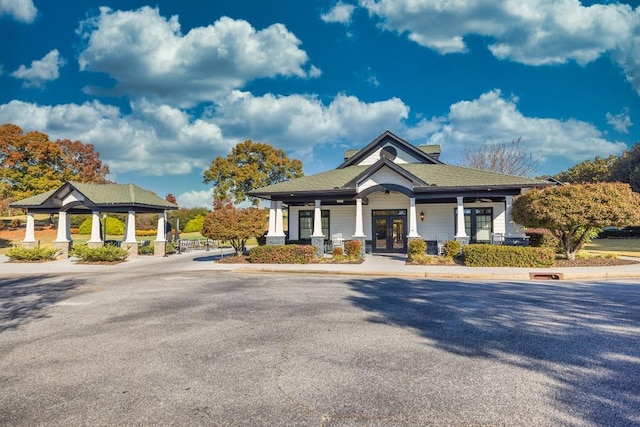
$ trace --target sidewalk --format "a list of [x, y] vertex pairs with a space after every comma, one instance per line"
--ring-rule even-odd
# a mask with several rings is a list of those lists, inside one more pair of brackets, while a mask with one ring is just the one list
[[555, 268], [496, 268], [453, 266], [426, 266], [406, 265], [405, 255], [367, 255], [364, 262], [360, 264], [221, 264], [215, 262], [220, 256], [229, 254], [231, 249], [210, 251], [196, 251], [164, 257], [143, 256], [117, 265], [92, 265], [78, 264], [71, 259], [40, 263], [9, 263], [6, 256], [0, 254], [0, 277], [7, 275], [33, 275], [75, 273], [160, 271], [164, 273], [171, 272], [198, 271], [230, 271], [238, 273], [270, 273], [317, 274], [442, 279], [499, 280], [531, 280], [531, 273], [542, 275], [541, 279], [554, 275], [564, 280], [629, 279], [640, 279], [640, 263], [622, 266]]

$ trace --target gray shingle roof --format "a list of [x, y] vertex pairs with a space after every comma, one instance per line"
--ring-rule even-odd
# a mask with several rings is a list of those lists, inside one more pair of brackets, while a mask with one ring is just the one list
[[69, 182], [58, 188], [44, 193], [11, 203], [11, 206], [16, 207], [28, 208], [40, 206], [56, 193], [60, 191], [68, 185], [74, 188], [82, 194], [95, 205], [104, 206], [143, 206], [170, 210], [177, 209], [176, 205], [161, 198], [151, 191], [145, 190], [133, 184], [100, 184], [73, 182]]
[[[483, 186], [511, 186], [518, 187], [537, 186], [547, 184], [545, 181], [479, 170], [458, 166], [442, 164], [400, 164], [399, 166], [426, 182], [431, 186], [446, 187], [457, 187], [461, 188]], [[341, 189], [350, 181], [370, 167], [359, 165], [329, 171], [284, 182], [254, 190], [252, 194], [259, 196], [277, 193], [296, 192], [317, 192]]]

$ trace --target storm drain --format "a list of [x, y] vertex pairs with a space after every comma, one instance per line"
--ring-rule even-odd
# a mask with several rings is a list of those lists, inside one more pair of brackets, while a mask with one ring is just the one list
[[561, 273], [541, 273], [535, 272], [537, 273], [530, 273], [529, 276], [531, 280], [562, 280], [563, 278], [563, 274]]

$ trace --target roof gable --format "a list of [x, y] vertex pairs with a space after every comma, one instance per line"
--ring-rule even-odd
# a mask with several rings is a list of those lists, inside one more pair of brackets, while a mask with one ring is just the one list
[[[388, 145], [392, 145], [395, 149], [400, 151], [415, 159], [420, 163], [435, 164], [443, 164], [439, 159], [416, 147], [387, 130], [362, 149], [345, 160], [337, 169], [340, 169], [351, 166], [358, 165], [377, 151]], [[352, 154], [349, 150], [347, 153]]]
[[359, 185], [368, 179], [373, 177], [377, 172], [384, 168], [388, 168], [394, 173], [405, 180], [411, 183], [413, 187], [422, 187], [430, 185], [417, 176], [388, 159], [383, 157], [374, 164], [370, 166], [344, 185], [343, 188], [358, 188]]

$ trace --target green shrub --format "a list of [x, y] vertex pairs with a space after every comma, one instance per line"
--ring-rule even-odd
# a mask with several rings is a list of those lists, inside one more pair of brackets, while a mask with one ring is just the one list
[[465, 265], [473, 267], [547, 267], [552, 266], [555, 262], [555, 251], [550, 248], [524, 247], [519, 246], [487, 245], [476, 244], [463, 246], [463, 256]]
[[344, 245], [347, 258], [352, 259], [357, 259], [361, 257], [362, 246], [362, 242], [358, 240], [349, 240], [345, 242], [344, 241]]
[[[118, 219], [108, 216], [106, 220], [107, 222], [107, 234], [118, 235], [124, 235], [124, 223]], [[78, 233], [82, 235], [90, 235], [92, 230], [92, 219], [88, 218], [81, 224], [79, 228]]]
[[90, 248], [85, 244], [74, 245], [70, 253], [70, 254], [78, 258], [82, 262], [120, 262], [125, 260], [128, 256], [127, 250], [113, 245], [106, 245], [102, 247], [94, 248]]
[[7, 256], [13, 261], [46, 261], [54, 259], [58, 251], [54, 249], [50, 248], [43, 248], [39, 247], [33, 248], [13, 247], [7, 252]]
[[344, 251], [342, 247], [334, 247], [332, 251], [332, 255], [335, 257], [341, 257], [344, 255]]
[[316, 247], [309, 245], [267, 245], [265, 246], [259, 246], [251, 248], [249, 252], [249, 259], [251, 263], [293, 264], [307, 264], [316, 258]]
[[202, 232], [204, 223], [204, 217], [203, 215], [199, 215], [194, 218], [188, 221], [183, 230], [184, 233], [201, 232]]
[[151, 244], [143, 246], [144, 245], [139, 244], [138, 247], [138, 254], [141, 255], [153, 255], [155, 250], [155, 248], [153, 242]]
[[455, 240], [449, 240], [444, 243], [444, 254], [445, 256], [450, 258], [454, 258], [460, 255], [461, 248], [461, 244], [459, 241]]
[[426, 255], [427, 245], [425, 241], [420, 239], [413, 239], [408, 242], [408, 260], [412, 261], [424, 255]]
[[152, 236], [156, 236], [157, 234], [157, 230], [149, 229], [144, 230], [140, 230], [136, 229], [136, 233], [135, 231], [136, 236], [145, 237]]

